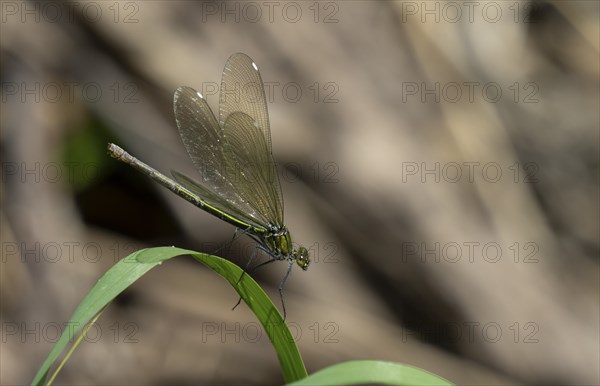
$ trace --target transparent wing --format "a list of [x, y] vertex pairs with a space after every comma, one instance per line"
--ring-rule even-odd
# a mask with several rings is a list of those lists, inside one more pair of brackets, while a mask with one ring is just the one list
[[256, 221], [256, 219], [252, 218], [214, 193], [210, 190], [192, 179], [176, 171], [171, 171], [172, 175], [177, 182], [201, 198], [209, 204], [226, 213], [253, 226], [266, 229], [265, 224], [261, 224]]
[[241, 112], [246, 114], [252, 118], [262, 133], [265, 139], [269, 153], [271, 153], [271, 138], [269, 120], [263, 82], [257, 66], [250, 57], [242, 53], [235, 53], [228, 58], [223, 71], [220, 93], [220, 106], [219, 123], [222, 128], [229, 115], [236, 112]]
[[252, 117], [242, 112], [233, 112], [228, 116], [223, 127], [225, 142], [224, 152], [229, 171], [236, 170], [236, 174], [229, 177], [238, 179], [234, 184], [240, 190], [239, 194], [255, 211], [261, 214], [268, 223], [283, 226], [283, 202], [279, 180], [270, 147], [261, 129]]
[[[184, 185], [220, 210], [233, 214], [233, 207], [237, 216], [244, 212], [244, 218], [251, 219], [264, 228], [268, 225], [264, 218], [240, 193], [246, 190], [237, 186], [239, 178], [235, 177], [235, 171], [228, 171], [223, 152], [225, 145], [224, 133], [203, 96], [190, 87], [179, 87], [174, 94], [174, 112], [178, 129], [184, 145], [194, 165], [202, 177], [200, 183], [189, 184], [190, 179], [179, 174], [173, 176], [180, 180], [189, 183]], [[198, 190], [192, 189], [194, 185]]]

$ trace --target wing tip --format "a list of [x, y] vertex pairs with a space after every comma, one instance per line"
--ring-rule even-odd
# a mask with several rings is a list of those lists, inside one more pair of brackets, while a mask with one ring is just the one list
[[183, 95], [187, 95], [188, 97], [192, 97], [191, 100], [194, 97], [198, 97], [203, 100], [206, 100], [202, 93], [189, 86], [179, 86], [174, 93], [173, 100], [175, 107], [176, 105], [177, 107], [179, 98], [183, 96]]

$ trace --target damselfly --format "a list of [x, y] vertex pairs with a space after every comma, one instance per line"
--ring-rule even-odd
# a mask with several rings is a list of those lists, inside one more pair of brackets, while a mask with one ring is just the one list
[[268, 253], [271, 259], [259, 265], [277, 261], [287, 261], [288, 268], [279, 289], [285, 319], [286, 314], [283, 291], [294, 262], [304, 270], [308, 268], [310, 261], [307, 249], [303, 247], [294, 248], [290, 234], [283, 221], [283, 201], [280, 184], [272, 154], [270, 128], [264, 87], [257, 65], [244, 53], [237, 53], [230, 56], [225, 65], [222, 76], [218, 121], [202, 94], [189, 87], [179, 87], [174, 93], [174, 112], [178, 129], [185, 148], [202, 178], [201, 183], [172, 170], [173, 180], [132, 156], [117, 145], [109, 144], [108, 149], [111, 156], [135, 168], [194, 205], [238, 228], [258, 243], [259, 248]]

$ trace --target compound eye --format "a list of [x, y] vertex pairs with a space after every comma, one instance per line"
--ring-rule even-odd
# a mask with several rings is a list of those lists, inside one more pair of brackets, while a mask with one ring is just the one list
[[310, 262], [309, 254], [306, 248], [302, 247], [300, 247], [295, 253], [295, 258], [296, 262], [303, 270], [307, 270], [308, 266], [309, 266]]

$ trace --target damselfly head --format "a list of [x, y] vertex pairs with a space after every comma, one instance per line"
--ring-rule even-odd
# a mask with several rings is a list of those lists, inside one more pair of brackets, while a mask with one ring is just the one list
[[296, 248], [293, 252], [293, 257], [299, 267], [300, 266], [303, 270], [307, 270], [308, 266], [309, 266], [310, 262], [309, 254], [306, 248], [301, 246], [296, 251]]

